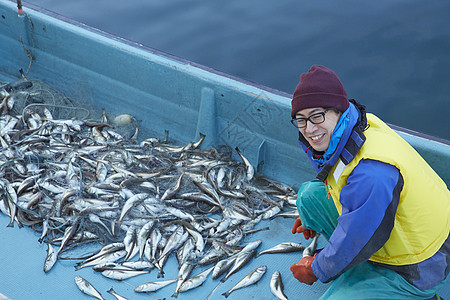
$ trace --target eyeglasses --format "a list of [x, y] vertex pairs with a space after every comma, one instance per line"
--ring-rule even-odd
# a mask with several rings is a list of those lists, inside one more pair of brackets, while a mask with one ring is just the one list
[[300, 118], [292, 119], [291, 122], [296, 128], [303, 128], [307, 126], [307, 121], [309, 121], [313, 124], [320, 124], [324, 122], [325, 120], [325, 115], [328, 111], [328, 109], [325, 110], [325, 111], [318, 113], [313, 114], [307, 118]]

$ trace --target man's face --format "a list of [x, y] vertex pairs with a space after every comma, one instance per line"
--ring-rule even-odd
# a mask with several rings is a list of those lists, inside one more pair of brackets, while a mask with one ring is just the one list
[[341, 113], [333, 110], [327, 110], [326, 113], [324, 108], [308, 108], [300, 111], [296, 113], [296, 119], [303, 119], [312, 117], [313, 121], [317, 119], [321, 120], [321, 113], [324, 117], [324, 121], [319, 124], [313, 124], [309, 119], [306, 123], [306, 126], [302, 128], [299, 128], [300, 133], [304, 136], [311, 146], [313, 148], [317, 151], [323, 152], [326, 151], [330, 143], [332, 133], [339, 120]]

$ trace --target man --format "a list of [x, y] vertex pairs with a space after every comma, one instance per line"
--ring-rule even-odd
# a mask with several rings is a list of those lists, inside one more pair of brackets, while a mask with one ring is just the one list
[[293, 233], [303, 233], [307, 239], [320, 231], [328, 241], [328, 245], [314, 256], [307, 256], [291, 266], [294, 277], [301, 282], [311, 285], [318, 279], [324, 283], [334, 281], [322, 298], [328, 299], [381, 298], [401, 299], [410, 298], [426, 299], [435, 297], [436, 291], [440, 289], [448, 276], [450, 268], [450, 194], [444, 182], [420, 156], [414, 149], [377, 117], [365, 112], [365, 108], [353, 99], [349, 100], [341, 81], [333, 71], [323, 66], [315, 65], [308, 72], [301, 75], [292, 100], [292, 123], [299, 129], [299, 142], [318, 173], [317, 179], [302, 184], [298, 193], [297, 205], [300, 217], [294, 223]]

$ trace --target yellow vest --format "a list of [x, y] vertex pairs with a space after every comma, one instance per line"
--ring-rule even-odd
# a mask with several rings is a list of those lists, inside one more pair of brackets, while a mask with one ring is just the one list
[[395, 218], [394, 228], [388, 240], [383, 247], [373, 254], [369, 260], [390, 265], [401, 265], [418, 263], [427, 259], [436, 253], [449, 235], [450, 223], [450, 193], [443, 181], [413, 148], [377, 117], [371, 114], [367, 114], [369, 127], [364, 133], [366, 140], [360, 150], [347, 166], [340, 159], [332, 168], [327, 177], [328, 188], [339, 214], [342, 215], [342, 206], [339, 200], [340, 191], [346, 184], [348, 177], [361, 159], [369, 159], [376, 160], [391, 164], [399, 169], [404, 181]]

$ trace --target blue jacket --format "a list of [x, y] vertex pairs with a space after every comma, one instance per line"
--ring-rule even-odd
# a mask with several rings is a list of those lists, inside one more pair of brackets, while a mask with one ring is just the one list
[[[398, 169], [392, 165], [379, 161], [366, 159], [359, 163], [348, 178], [347, 185], [340, 191], [340, 201], [342, 205], [342, 214], [338, 219], [338, 225], [329, 240], [329, 244], [317, 254], [312, 266], [313, 271], [321, 282], [328, 282], [334, 279], [347, 270], [367, 260], [383, 246], [388, 239], [394, 225], [394, 220], [400, 192], [403, 186], [403, 179]], [[382, 265], [397, 272], [410, 283], [423, 290], [433, 287], [442, 281], [442, 274], [449, 274], [450, 250], [450, 242], [448, 238], [440, 250], [430, 258], [417, 264], [397, 266]], [[336, 150], [326, 161], [322, 162], [318, 158], [321, 153], [313, 153], [305, 139], [300, 135], [300, 144], [307, 154], [317, 172], [322, 179], [327, 177], [319, 174], [325, 173], [336, 163], [339, 158], [352, 157], [348, 152], [348, 142], [356, 137], [364, 138], [363, 131], [366, 125], [364, 108], [354, 101], [350, 105], [348, 115], [348, 123], [337, 146]], [[353, 151], [358, 151], [358, 147], [353, 147]]]

